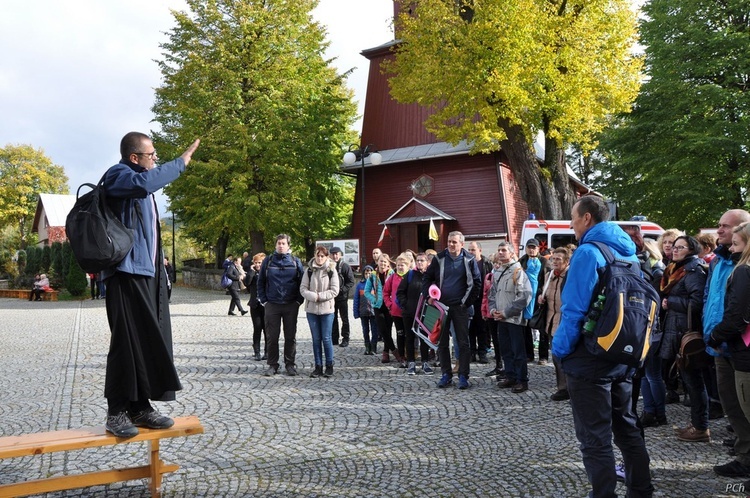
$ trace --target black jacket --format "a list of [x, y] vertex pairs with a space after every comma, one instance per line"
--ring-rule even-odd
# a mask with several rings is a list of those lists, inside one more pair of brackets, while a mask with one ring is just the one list
[[685, 274], [674, 286], [666, 296], [667, 302], [667, 310], [664, 318], [663, 335], [660, 350], [661, 358], [669, 360], [674, 358], [679, 349], [681, 338], [688, 329], [688, 308], [691, 307], [692, 315], [692, 331], [699, 331], [703, 328], [701, 318], [703, 306], [703, 297], [707, 274], [701, 260], [693, 256], [684, 264]]
[[408, 272], [402, 279], [397, 290], [396, 296], [403, 315], [410, 317], [415, 317], [417, 308], [422, 290], [423, 278], [424, 274], [415, 269]]
[[722, 342], [727, 342], [735, 369], [744, 372], [750, 372], [750, 349], [746, 346], [742, 336], [748, 326], [750, 318], [750, 266], [742, 264], [737, 266], [727, 282], [727, 291], [725, 295], [723, 317], [720, 323], [713, 328], [709, 345], [717, 346]]
[[355, 284], [354, 274], [350, 266], [341, 259], [336, 266], [340, 281], [339, 292], [334, 300], [343, 301], [348, 299], [352, 288]]

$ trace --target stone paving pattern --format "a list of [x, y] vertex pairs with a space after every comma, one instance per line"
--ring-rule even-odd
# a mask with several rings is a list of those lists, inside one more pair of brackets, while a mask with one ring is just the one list
[[[252, 360], [250, 316], [226, 316], [230, 298], [222, 292], [176, 287], [171, 304], [176, 365], [184, 387], [176, 402], [156, 404], [163, 413], [173, 416], [197, 415], [205, 426], [206, 434], [161, 441], [162, 459], [181, 466], [177, 472], [165, 475], [162, 491], [165, 497], [227, 496], [300, 497], [455, 497], [478, 496], [511, 497], [584, 497], [589, 489], [574, 433], [569, 403], [549, 401], [554, 385], [554, 367], [530, 365], [530, 391], [513, 395], [482, 375], [492, 367], [473, 363], [470, 390], [435, 388], [439, 376], [406, 376], [403, 370], [381, 364], [378, 356], [364, 356], [359, 321], [354, 321], [350, 348], [335, 347], [335, 373], [332, 379], [308, 377], [313, 365], [310, 336], [304, 313], [300, 313], [298, 331], [298, 377], [261, 375], [266, 363]], [[18, 299], [0, 299], [0, 348], [4, 375], [0, 379], [0, 435], [14, 435], [103, 424], [106, 411], [103, 387], [109, 333], [103, 301], [63, 302], [30, 302]], [[689, 421], [689, 408], [668, 404], [669, 425], [646, 430], [656, 496], [683, 497], [739, 496], [724, 489], [740, 481], [715, 476], [712, 466], [730, 461], [721, 439], [728, 437], [726, 420], [711, 420], [712, 443], [681, 443], [673, 437], [672, 427]], [[145, 464], [147, 442], [0, 461], [0, 484], [93, 470]], [[54, 493], [47, 496], [149, 497], [144, 479], [117, 484]]]

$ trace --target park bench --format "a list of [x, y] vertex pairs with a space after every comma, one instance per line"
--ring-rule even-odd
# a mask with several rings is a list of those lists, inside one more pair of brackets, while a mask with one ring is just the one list
[[[28, 300], [31, 293], [31, 290], [21, 289], [0, 289], [0, 297], [15, 298], [25, 299]], [[52, 290], [50, 291], [45, 291], [42, 295], [42, 301], [58, 301], [59, 291]]]
[[98, 471], [68, 476], [59, 476], [17, 483], [0, 485], [0, 498], [22, 496], [106, 484], [123, 481], [145, 478], [149, 479], [149, 485], [152, 497], [159, 497], [161, 492], [162, 474], [176, 471], [180, 466], [172, 464], [165, 464], [159, 457], [159, 445], [160, 439], [201, 434], [205, 430], [196, 416], [174, 418], [174, 426], [168, 429], [155, 429], [139, 428], [139, 434], [131, 438], [118, 438], [106, 431], [103, 426], [10, 436], [0, 437], [0, 459], [19, 457], [64, 451], [122, 444], [145, 441], [149, 441], [150, 464], [136, 467]]

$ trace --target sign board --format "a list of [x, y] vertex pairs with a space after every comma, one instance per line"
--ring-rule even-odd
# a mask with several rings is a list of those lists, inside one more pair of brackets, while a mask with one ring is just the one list
[[329, 251], [334, 247], [338, 247], [343, 251], [342, 260], [353, 267], [360, 267], [360, 262], [359, 239], [335, 239], [333, 240], [324, 240], [316, 241], [316, 246], [325, 246]]

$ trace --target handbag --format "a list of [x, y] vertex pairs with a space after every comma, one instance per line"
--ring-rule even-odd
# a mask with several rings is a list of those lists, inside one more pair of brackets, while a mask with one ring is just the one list
[[225, 272], [222, 277], [221, 280], [220, 284], [223, 289], [226, 289], [231, 286], [232, 282], [232, 281]]
[[546, 333], [547, 319], [547, 304], [546, 302], [543, 304], [539, 304], [536, 308], [532, 316], [528, 322], [528, 326], [533, 329], [536, 329], [543, 333]]
[[692, 322], [692, 304], [688, 304], [688, 330], [681, 338], [679, 351], [676, 356], [675, 361], [675, 365], [679, 368], [685, 370], [699, 370], [709, 365], [710, 357], [706, 351], [706, 345], [701, 332], [693, 331]]

